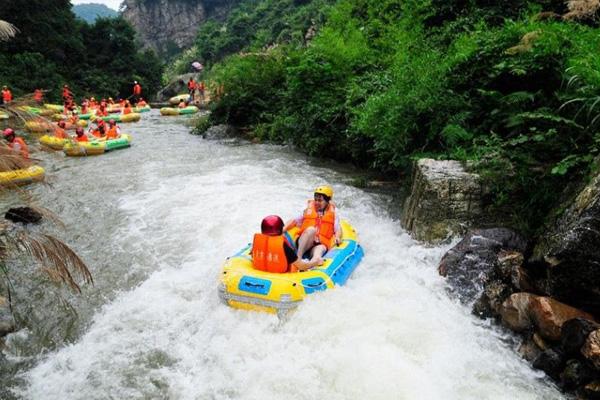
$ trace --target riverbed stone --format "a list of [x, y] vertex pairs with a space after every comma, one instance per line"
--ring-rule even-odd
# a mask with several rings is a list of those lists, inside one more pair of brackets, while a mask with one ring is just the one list
[[13, 207], [8, 210], [5, 214], [5, 218], [11, 221], [25, 224], [34, 223], [39, 223], [42, 219], [42, 214], [35, 210], [30, 207]]
[[558, 351], [554, 349], [547, 349], [540, 354], [533, 362], [533, 367], [541, 370], [545, 372], [551, 377], [558, 380], [563, 369], [564, 364], [562, 354]]
[[0, 296], [0, 338], [6, 335], [9, 333], [14, 332], [16, 327], [14, 321], [14, 319], [9, 307], [8, 300], [4, 297]]
[[582, 318], [590, 320], [594, 318], [591, 314], [570, 306], [548, 297], [536, 296], [530, 303], [529, 313], [531, 318], [534, 322], [540, 334], [543, 338], [555, 341], [559, 341], [561, 337], [561, 329], [564, 323], [573, 318]]
[[574, 200], [567, 202], [560, 207], [563, 213], [557, 212], [558, 217], [549, 225], [536, 244], [532, 257], [532, 261], [544, 262], [545, 267], [544, 278], [540, 283], [541, 289], [547, 294], [560, 300], [589, 311], [600, 316], [600, 171], [578, 193]]
[[595, 380], [585, 385], [582, 389], [578, 391], [580, 398], [588, 400], [600, 400], [600, 380]]
[[464, 234], [468, 228], [481, 219], [482, 215], [482, 200], [484, 189], [479, 175], [467, 171], [460, 162], [452, 160], [419, 159], [413, 169], [411, 194], [407, 199], [404, 206], [402, 216], [402, 226], [408, 230], [415, 239], [431, 243], [439, 243], [453, 236]]
[[584, 318], [573, 318], [564, 323], [561, 329], [561, 347], [564, 353], [569, 357], [576, 357], [580, 355], [580, 351], [590, 333], [600, 328], [600, 324], [597, 323]]
[[564, 370], [560, 375], [561, 384], [564, 389], [568, 390], [572, 390], [591, 381], [595, 375], [593, 370], [586, 363], [576, 359], [569, 359], [566, 363]]
[[516, 332], [524, 331], [531, 328], [533, 324], [529, 311], [531, 302], [538, 296], [528, 293], [514, 293], [507, 299], [503, 303], [500, 310], [501, 319], [503, 324], [510, 329]]
[[[522, 237], [512, 230], [504, 228], [491, 228], [489, 229], [474, 229], [469, 231], [461, 241], [444, 255], [438, 267], [439, 273], [447, 278], [451, 290], [458, 294], [459, 298], [467, 303], [473, 301], [481, 295], [485, 287], [489, 284], [489, 290], [484, 295], [490, 299], [479, 299], [485, 303], [481, 307], [498, 309], [490, 303], [501, 303], [510, 293], [505, 284], [510, 283], [511, 263], [522, 259], [522, 257], [505, 251], [525, 252], [527, 243]], [[492, 285], [491, 281], [498, 281], [498, 285]], [[502, 277], [503, 269], [508, 271]], [[499, 255], [503, 261], [499, 264]]]

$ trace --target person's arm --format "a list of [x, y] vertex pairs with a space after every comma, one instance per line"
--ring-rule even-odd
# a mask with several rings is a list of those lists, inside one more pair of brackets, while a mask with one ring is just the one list
[[335, 244], [338, 245], [342, 243], [342, 231], [339, 214], [336, 212], [335, 216], [334, 229], [335, 240]]
[[[296, 226], [300, 226], [302, 222], [301, 223], [301, 218], [296, 218], [287, 222], [283, 229], [283, 232], [286, 232]], [[298, 222], [300, 219], [300, 223]]]

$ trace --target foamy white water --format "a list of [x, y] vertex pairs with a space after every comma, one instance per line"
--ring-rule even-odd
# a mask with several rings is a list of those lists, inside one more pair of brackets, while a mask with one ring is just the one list
[[[154, 115], [129, 129], [134, 136], [133, 148], [86, 160], [64, 159], [56, 155], [45, 156], [46, 163], [56, 165], [56, 195], [39, 190], [43, 201], [71, 193], [74, 202], [58, 209], [66, 224], [80, 223], [73, 245], [92, 266], [97, 288], [88, 292], [91, 316], [75, 341], [36, 358], [36, 366], [22, 374], [24, 384], [13, 387], [15, 395], [29, 399], [257, 399], [555, 399], [563, 396], [516, 354], [501, 333], [471, 316], [469, 310], [449, 298], [435, 267], [447, 247], [427, 248], [413, 241], [386, 212], [384, 198], [341, 183], [349, 179], [341, 173], [312, 165], [302, 156], [279, 147], [265, 145], [237, 146], [208, 141], [186, 134], [187, 128]], [[357, 230], [366, 255], [345, 287], [310, 296], [287, 321], [279, 321], [276, 316], [231, 309], [219, 302], [216, 291], [222, 262], [248, 242], [265, 215], [275, 213], [288, 220], [300, 213], [314, 186], [325, 182], [334, 185], [336, 205]], [[72, 185], [61, 183], [69, 176]]]

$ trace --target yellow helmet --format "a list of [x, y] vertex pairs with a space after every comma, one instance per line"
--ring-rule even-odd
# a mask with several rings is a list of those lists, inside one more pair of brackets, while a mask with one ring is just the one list
[[333, 197], [333, 191], [332, 187], [327, 185], [317, 187], [314, 191], [314, 194], [321, 194], [328, 197], [331, 200]]

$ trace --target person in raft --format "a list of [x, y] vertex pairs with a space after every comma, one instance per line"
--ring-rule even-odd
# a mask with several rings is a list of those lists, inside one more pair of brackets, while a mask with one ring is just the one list
[[117, 139], [120, 135], [120, 129], [121, 128], [116, 125], [116, 121], [114, 119], [110, 119], [109, 121], [109, 125], [108, 129], [106, 133], [106, 139]]
[[276, 273], [295, 272], [307, 270], [315, 266], [323, 264], [321, 260], [316, 260], [307, 262], [298, 257], [286, 238], [283, 234], [283, 221], [279, 216], [271, 215], [263, 219], [261, 225], [261, 233], [255, 233], [252, 248], [252, 258], [254, 267], [259, 270]]
[[28, 148], [26, 144], [22, 138], [16, 136], [15, 131], [11, 128], [7, 128], [3, 131], [4, 139], [8, 142], [8, 146], [12, 151], [21, 155], [24, 159], [29, 159], [29, 155]]
[[76, 136], [73, 138], [78, 142], [87, 142], [89, 141], [87, 136], [86, 136], [82, 127], [78, 127], [77, 129], [76, 127]]
[[298, 240], [298, 250], [297, 254], [301, 259], [307, 251], [310, 252], [310, 262], [322, 262], [322, 258], [325, 253], [334, 246], [341, 243], [341, 236], [342, 232], [341, 228], [339, 215], [334, 204], [331, 201], [333, 197], [333, 189], [329, 186], [318, 186], [314, 192], [314, 200], [308, 200], [308, 205], [303, 214], [287, 223], [283, 230], [287, 231], [297, 225], [300, 230], [300, 236]]

